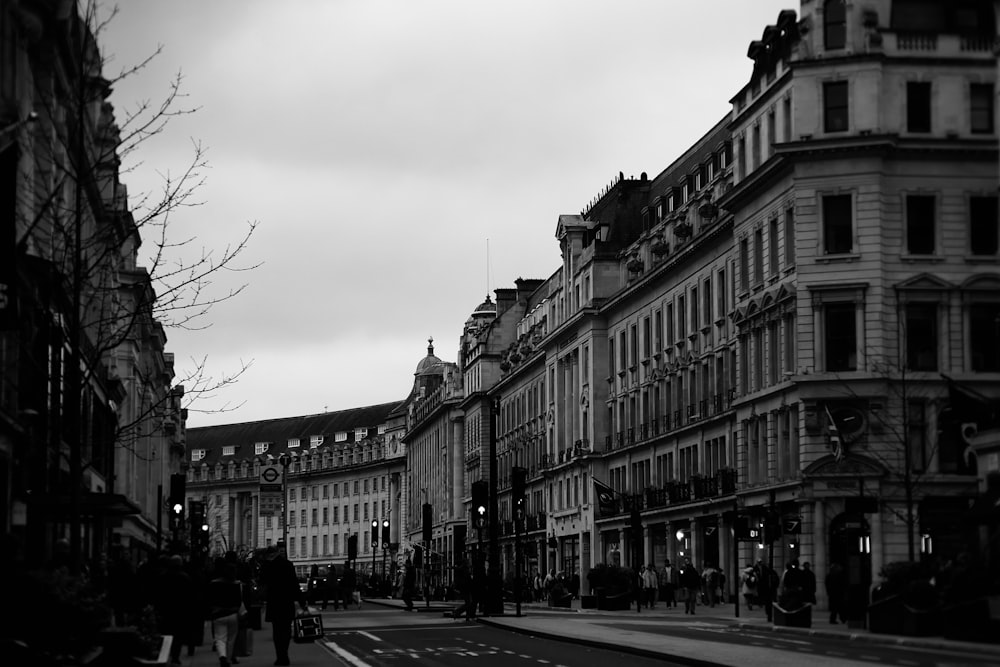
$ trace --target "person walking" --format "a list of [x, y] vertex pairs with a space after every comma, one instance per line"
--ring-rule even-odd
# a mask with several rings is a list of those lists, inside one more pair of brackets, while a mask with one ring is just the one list
[[748, 563], [741, 573], [741, 592], [744, 598], [749, 611], [753, 611], [753, 604], [758, 602], [757, 595], [757, 577], [755, 569], [752, 563]]
[[677, 588], [678, 580], [678, 569], [671, 564], [669, 558], [664, 564], [658, 575], [660, 590], [660, 598], [664, 603], [667, 608], [671, 607], [676, 608], [677, 602], [675, 593]]
[[712, 564], [706, 561], [703, 568], [702, 578], [704, 589], [705, 601], [712, 609], [716, 605], [717, 599], [717, 591], [719, 587], [719, 572]]
[[658, 582], [657, 574], [655, 570], [654, 566], [647, 564], [644, 568], [641, 576], [643, 591], [643, 599], [644, 603], [647, 608], [655, 608]]
[[339, 582], [334, 563], [330, 563], [326, 580], [324, 584], [323, 600], [322, 609], [326, 610], [329, 601], [332, 597], [334, 611], [338, 610], [339, 606], [340, 598]]
[[845, 569], [838, 563], [832, 563], [825, 578], [825, 586], [829, 607], [829, 623], [834, 624], [841, 622], [846, 622], [846, 601], [847, 577]]
[[173, 555], [165, 559], [163, 572], [158, 576], [154, 585], [153, 603], [158, 622], [160, 633], [174, 636], [174, 641], [171, 646], [170, 661], [179, 664], [182, 645], [190, 640], [190, 620], [192, 613], [191, 606], [198, 598], [191, 576], [184, 569], [182, 556]]
[[272, 636], [276, 657], [274, 664], [279, 666], [290, 664], [288, 651], [292, 635], [292, 623], [296, 614], [295, 608], [296, 602], [303, 611], [308, 610], [300, 588], [294, 567], [286, 557], [283, 548], [272, 546], [265, 553], [265, 562], [262, 575], [265, 588], [266, 620], [272, 624]]
[[803, 562], [801, 571], [802, 577], [803, 594], [806, 602], [813, 604], [817, 602], [816, 596], [817, 584], [815, 574], [812, 570], [809, 561]]
[[211, 622], [214, 649], [219, 659], [220, 667], [228, 667], [232, 662], [237, 635], [240, 609], [244, 609], [242, 598], [242, 587], [236, 576], [236, 563], [226, 562], [221, 558], [215, 560], [215, 576], [207, 585], [206, 599], [209, 611], [208, 615]]
[[414, 606], [412, 598], [414, 589], [416, 584], [416, 577], [415, 570], [410, 559], [408, 557], [404, 565], [403, 588], [402, 598], [404, 602], [406, 611], [412, 611]]
[[772, 621], [773, 610], [772, 605], [777, 585], [777, 576], [769, 566], [765, 563], [763, 559], [759, 559], [755, 567], [757, 582], [757, 588], [758, 600], [765, 610], [766, 617], [768, 621]]
[[691, 561], [690, 558], [685, 558], [682, 566], [679, 572], [679, 581], [680, 585], [684, 590], [685, 614], [690, 614], [694, 615], [702, 579], [701, 575]]

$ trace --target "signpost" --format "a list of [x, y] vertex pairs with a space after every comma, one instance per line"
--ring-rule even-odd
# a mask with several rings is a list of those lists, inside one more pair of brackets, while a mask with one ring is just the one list
[[284, 471], [280, 464], [269, 464], [261, 467], [259, 478], [259, 516], [272, 516], [282, 511]]

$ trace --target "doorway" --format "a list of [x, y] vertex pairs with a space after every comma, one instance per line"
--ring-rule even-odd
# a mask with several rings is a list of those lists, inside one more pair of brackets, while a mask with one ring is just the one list
[[829, 564], [841, 564], [847, 574], [847, 607], [846, 612], [848, 623], [856, 627], [864, 627], [872, 578], [871, 561], [870, 527], [864, 515], [843, 513], [831, 520], [829, 532]]

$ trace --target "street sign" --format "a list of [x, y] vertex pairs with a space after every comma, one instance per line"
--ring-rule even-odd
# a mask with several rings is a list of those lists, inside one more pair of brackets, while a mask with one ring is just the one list
[[280, 515], [282, 510], [282, 492], [262, 491], [259, 496], [259, 503], [258, 512], [260, 516], [269, 516]]
[[716, 533], [717, 526], [712, 525], [710, 526], [706, 526], [704, 530], [706, 536], [712, 536]]
[[784, 517], [782, 529], [784, 534], [790, 535], [795, 534], [800, 534], [801, 530], [801, 524], [802, 520], [801, 517], [796, 516], [794, 517]]
[[281, 466], [277, 464], [269, 464], [261, 467], [259, 479], [260, 489], [261, 492], [268, 491], [283, 491], [283, 471]]

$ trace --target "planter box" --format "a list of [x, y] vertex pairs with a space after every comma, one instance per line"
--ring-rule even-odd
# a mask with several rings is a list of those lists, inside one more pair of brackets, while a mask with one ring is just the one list
[[776, 603], [772, 603], [773, 615], [773, 621], [775, 625], [787, 627], [811, 628], [811, 617], [812, 605], [808, 604], [794, 610], [787, 610], [781, 607]]
[[917, 636], [922, 637], [940, 634], [941, 630], [941, 617], [940, 608], [936, 607], [924, 610], [915, 609], [903, 603], [902, 626], [902, 634], [909, 636]]
[[598, 610], [609, 611], [626, 611], [630, 609], [633, 601], [633, 595], [630, 593], [621, 593], [616, 595], [602, 596], [598, 597], [597, 606]]
[[598, 609], [598, 599], [596, 595], [581, 595], [580, 597], [582, 609]]
[[570, 608], [572, 605], [573, 596], [570, 592], [566, 594], [558, 597], [550, 596], [549, 601], [549, 607], [566, 608]]

